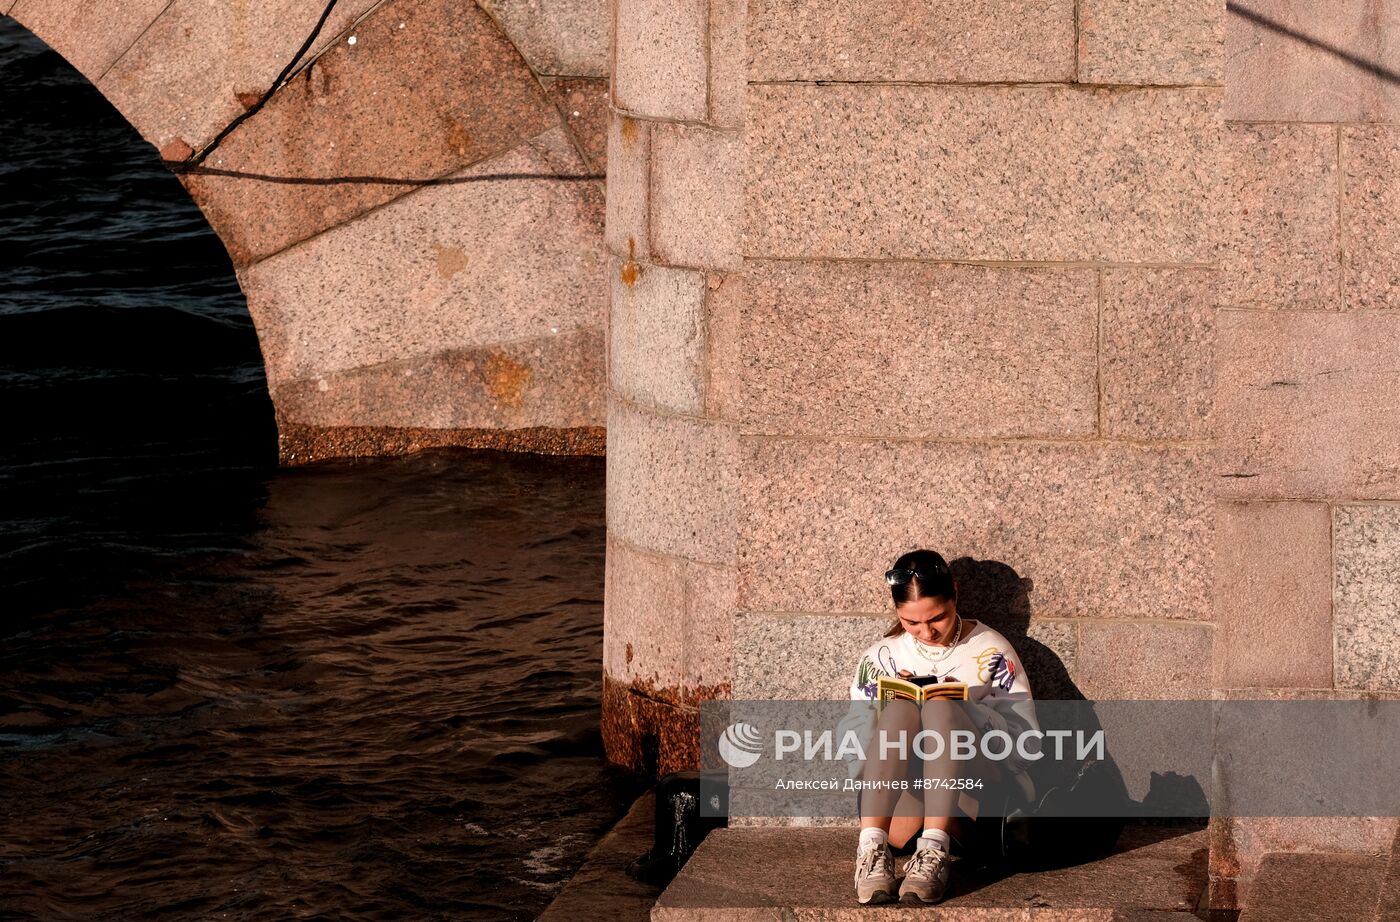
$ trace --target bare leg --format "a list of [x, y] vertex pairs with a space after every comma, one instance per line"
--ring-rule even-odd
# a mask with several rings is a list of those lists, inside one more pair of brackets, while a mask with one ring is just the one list
[[[923, 759], [923, 776], [928, 785], [924, 792], [923, 828], [942, 829], [965, 840], [968, 824], [967, 818], [959, 815], [958, 804], [966, 797], [983, 804], [992, 790], [996, 789], [1002, 776], [1002, 770], [998, 764], [982, 755], [979, 747], [971, 760], [952, 759], [952, 733], [959, 730], [972, 732], [974, 739], [980, 741], [981, 735], [964, 706], [957, 702], [934, 701], [924, 704], [920, 715], [923, 728], [939, 735], [946, 744], [939, 758]], [[949, 787], [947, 783], [958, 779], [982, 782], [983, 787], [960, 790]], [[924, 748], [937, 748], [935, 743]]]
[[[919, 706], [907, 701], [887, 702], [882, 709], [872, 738], [867, 745], [867, 758], [861, 774], [862, 780], [895, 782], [909, 779], [911, 767], [908, 751], [901, 752], [898, 748], [883, 753], [879, 744], [882, 732], [887, 739], [896, 740], [902, 731], [910, 744], [921, 727]], [[861, 828], [880, 828], [890, 834], [890, 843], [897, 847], [905, 843], [918, 830], [922, 809], [921, 802], [898, 790], [881, 789], [861, 792]]]

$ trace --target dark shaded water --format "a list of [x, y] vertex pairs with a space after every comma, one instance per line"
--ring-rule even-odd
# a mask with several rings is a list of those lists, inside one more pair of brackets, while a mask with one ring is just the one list
[[603, 462], [462, 451], [280, 471], [256, 338], [226, 256], [200, 214], [139, 138], [83, 79], [10, 20], [0, 21], [0, 590], [0, 918], [282, 917], [532, 919], [634, 794], [636, 781], [604, 764], [598, 734], [604, 520]]

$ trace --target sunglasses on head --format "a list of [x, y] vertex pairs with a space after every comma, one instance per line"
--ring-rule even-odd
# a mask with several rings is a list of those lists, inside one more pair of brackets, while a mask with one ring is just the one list
[[940, 575], [948, 572], [946, 567], [937, 565], [930, 567], [926, 565], [922, 568], [896, 568], [888, 570], [885, 574], [886, 583], [892, 586], [899, 586], [909, 582], [916, 577], [922, 582], [931, 581], [935, 575]]

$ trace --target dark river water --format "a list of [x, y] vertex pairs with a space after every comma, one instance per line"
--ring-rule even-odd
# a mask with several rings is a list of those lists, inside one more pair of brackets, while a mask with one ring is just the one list
[[255, 335], [226, 254], [176, 180], [158, 166], [155, 153], [79, 75], [11, 20], [0, 17], [0, 807], [0, 918], [439, 918], [527, 920], [539, 913], [637, 791], [638, 780], [604, 763], [598, 732], [604, 527], [604, 462], [462, 451], [278, 470], [273, 421]]

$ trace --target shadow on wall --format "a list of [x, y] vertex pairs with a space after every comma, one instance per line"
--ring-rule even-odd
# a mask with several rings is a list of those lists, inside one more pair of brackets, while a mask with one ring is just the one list
[[[1132, 801], [1111, 750], [1100, 763], [1069, 763], [1058, 766], [1049, 760], [1040, 763], [1031, 771], [1041, 795], [1038, 812], [1043, 816], [1081, 817], [1091, 815], [1115, 815], [1114, 805], [1122, 806], [1121, 815], [1170, 821], [1198, 819], [1209, 815], [1209, 805], [1201, 779], [1168, 771], [1151, 773], [1150, 788], [1140, 801]], [[963, 616], [986, 622], [1005, 636], [1023, 661], [1035, 700], [1087, 702], [1057, 652], [1030, 635], [1034, 582], [1003, 562], [962, 557], [948, 564], [958, 585], [958, 610]], [[1056, 709], [1057, 713], [1074, 715], [1068, 725], [1053, 717], [1055, 728], [1093, 734], [1103, 729], [1092, 704], [1085, 708]], [[1042, 823], [1041, 834], [1054, 838], [1078, 834], [1083, 821], [1066, 819], [1067, 827]], [[1042, 729], [1051, 729], [1043, 712]]]
[[999, 561], [963, 557], [950, 562], [949, 566], [958, 585], [958, 611], [965, 617], [985, 622], [1005, 636], [1020, 657], [1026, 669], [1034, 699], [1083, 701], [1085, 697], [1076, 686], [1058, 654], [1049, 647], [1029, 635], [1031, 616], [1030, 594], [1034, 588], [1033, 580], [1020, 576], [1014, 568]]

